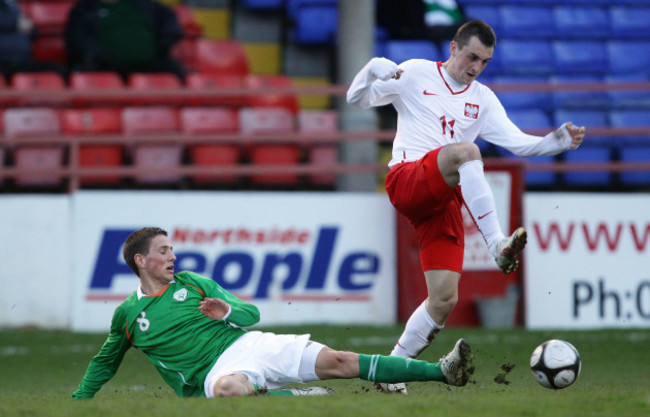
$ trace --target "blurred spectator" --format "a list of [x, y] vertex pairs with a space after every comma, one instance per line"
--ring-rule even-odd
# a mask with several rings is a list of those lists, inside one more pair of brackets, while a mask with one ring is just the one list
[[181, 63], [173, 59], [170, 55], [171, 48], [184, 34], [174, 10], [154, 0], [79, 0], [71, 9], [65, 29], [66, 47], [71, 71], [117, 71], [126, 79], [129, 74], [135, 72], [164, 73], [174, 73], [184, 82], [186, 70]]
[[55, 71], [65, 77], [67, 72], [64, 66], [53, 62], [46, 62], [34, 61], [32, 58], [32, 39], [36, 35], [34, 24], [20, 9], [14, 0], [0, 0], [0, 70], [8, 82], [12, 74], [19, 72], [32, 72]]
[[466, 21], [461, 8], [454, 0], [404, 0], [400, 1], [388, 0], [378, 0], [376, 11], [377, 24], [387, 30], [391, 39], [430, 39], [438, 44], [452, 39], [460, 26]]

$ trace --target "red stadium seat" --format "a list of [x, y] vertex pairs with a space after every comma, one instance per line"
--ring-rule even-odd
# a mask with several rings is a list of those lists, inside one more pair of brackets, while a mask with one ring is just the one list
[[[49, 90], [65, 90], [65, 82], [61, 75], [55, 72], [37, 72], [33, 73], [15, 73], [11, 78], [10, 83], [10, 87], [16, 90], [34, 91]], [[32, 97], [26, 96], [23, 98], [19, 99], [17, 105], [23, 106], [32, 105], [58, 105], [65, 104], [66, 100], [59, 97]]]
[[[139, 140], [132, 148], [132, 156], [134, 165], [142, 170], [180, 167], [182, 156], [182, 145], [171, 142], [161, 142], [156, 136], [161, 134], [178, 132], [177, 112], [174, 108], [161, 106], [155, 107], [125, 107], [122, 112], [122, 123], [124, 135], [147, 137], [147, 141]], [[180, 179], [179, 174], [169, 173], [154, 173], [150, 174], [145, 173], [135, 175], [136, 182], [143, 184], [163, 184], [177, 183]]]
[[207, 73], [230, 74], [234, 75], [245, 76], [249, 74], [249, 68], [248, 59], [244, 47], [240, 42], [233, 40], [222, 40], [200, 39], [196, 42], [197, 66], [198, 72], [203, 73]]
[[250, 88], [260, 92], [259, 94], [249, 96], [248, 103], [249, 107], [275, 107], [279, 106], [287, 108], [293, 115], [297, 115], [299, 108], [297, 96], [291, 93], [287, 94], [278, 93], [264, 94], [265, 89], [282, 87], [289, 88], [293, 87], [293, 82], [291, 78], [283, 75], [249, 75], [245, 80], [245, 85]]
[[184, 99], [180, 98], [176, 98], [148, 97], [146, 93], [156, 91], [171, 89], [177, 89], [181, 88], [181, 83], [176, 75], [169, 73], [134, 73], [129, 76], [127, 82], [128, 87], [135, 90], [142, 90], [145, 94], [140, 98], [132, 100], [133, 105], [156, 104], [163, 102], [167, 104], [178, 104], [182, 103]]
[[[239, 131], [239, 122], [236, 110], [227, 108], [209, 107], [189, 107], [181, 110], [180, 114], [181, 126], [184, 133], [204, 135], [208, 134], [235, 133]], [[234, 166], [238, 164], [241, 156], [241, 148], [238, 143], [222, 143], [216, 144], [202, 143], [200, 144], [193, 144], [188, 147], [189, 158], [194, 165], [203, 166]], [[191, 178], [198, 183], [220, 182], [225, 183], [236, 183], [239, 178], [235, 175], [198, 175]]]
[[67, 64], [67, 54], [63, 37], [59, 36], [46, 36], [42, 37], [38, 36], [32, 43], [32, 57], [35, 61], [52, 62], [57, 62], [63, 64]]
[[180, 4], [172, 6], [176, 15], [186, 37], [194, 38], [198, 38], [202, 36], [202, 29], [195, 17], [193, 13], [191, 8], [185, 5]]
[[[186, 79], [186, 84], [189, 89], [205, 91], [206, 90], [220, 90], [226, 88], [244, 88], [244, 77], [236, 75], [211, 73], [207, 74], [201, 73], [190, 73]], [[247, 97], [237, 94], [225, 96], [216, 95], [204, 98], [190, 99], [191, 105], [221, 105], [242, 106], [246, 104]]]
[[31, 19], [39, 35], [62, 35], [67, 19], [69, 11], [75, 2], [67, 1], [33, 1], [27, 5], [25, 12]]
[[[70, 135], [90, 135], [117, 134], [121, 133], [121, 108], [85, 108], [83, 109], [68, 109], [63, 111], [62, 115], [63, 133]], [[83, 167], [95, 167], [120, 166], [124, 163], [123, 148], [122, 144], [94, 144], [90, 145], [81, 145], [79, 152], [79, 164]], [[81, 184], [119, 184], [120, 180], [119, 175], [109, 177], [81, 177]]]
[[171, 56], [178, 61], [182, 63], [185, 68], [190, 72], [198, 71], [198, 67], [196, 47], [196, 39], [186, 37], [181, 39], [172, 46], [171, 51]]
[[[290, 133], [294, 131], [292, 113], [285, 108], [279, 107], [269, 107], [267, 108], [245, 108], [240, 111], [240, 128], [243, 134], [269, 133]], [[254, 144], [250, 146], [248, 152], [252, 163], [260, 166], [297, 165], [300, 161], [300, 146], [291, 143], [275, 144]], [[298, 174], [264, 174], [252, 176], [251, 183], [265, 185], [271, 184], [276, 185], [295, 186], [298, 182]]]
[[[126, 88], [119, 74], [115, 72], [75, 72], [70, 75], [69, 80], [70, 89], [75, 91], [92, 93], [101, 90], [117, 90]], [[129, 104], [129, 100], [122, 98], [114, 98], [101, 95], [96, 97], [92, 96], [74, 98], [73, 103], [78, 106], [85, 106], [90, 104], [97, 105], [125, 105]]]
[[[58, 111], [52, 109], [35, 107], [37, 108], [14, 108], [8, 109], [3, 113], [5, 137], [16, 140], [13, 149], [15, 168], [63, 168], [64, 145], [20, 144], [20, 138], [56, 136], [60, 134], [61, 128]], [[62, 177], [57, 175], [40, 174], [22, 175], [15, 178], [15, 183], [20, 186], [57, 186], [61, 184]]]
[[[301, 133], [332, 133], [338, 131], [338, 115], [336, 111], [328, 110], [301, 110], [298, 115], [298, 128]], [[311, 164], [332, 167], [336, 166], [338, 162], [338, 149], [336, 144], [314, 144], [309, 146], [308, 151], [308, 159]], [[336, 174], [325, 174], [310, 174], [310, 182], [315, 185], [332, 186], [336, 183]]]

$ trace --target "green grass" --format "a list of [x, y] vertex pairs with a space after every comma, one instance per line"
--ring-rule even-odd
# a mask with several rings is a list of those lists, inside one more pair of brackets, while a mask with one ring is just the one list
[[[0, 331], [0, 417], [23, 416], [73, 417], [78, 416], [284, 416], [336, 416], [409, 416], [461, 417], [466, 416], [650, 416], [650, 329], [584, 331], [576, 332], [556, 331], [534, 332], [521, 329], [508, 330], [462, 329], [444, 330], [420, 358], [434, 361], [451, 348], [458, 337], [464, 337], [471, 343], [475, 359], [476, 371], [473, 382], [461, 388], [432, 383], [410, 383], [408, 396], [384, 395], [374, 391], [368, 382], [357, 380], [329, 381], [322, 383], [335, 389], [337, 395], [326, 397], [265, 397], [222, 399], [184, 399], [175, 397], [143, 355], [135, 349], [129, 352], [116, 376], [90, 401], [72, 401], [68, 399], [83, 375], [89, 360], [104, 342], [104, 335], [32, 330]], [[561, 338], [571, 341], [580, 351], [583, 362], [582, 373], [575, 384], [563, 390], [554, 391], [542, 387], [535, 382], [528, 367], [530, 353], [540, 342], [551, 338]], [[311, 332], [312, 338], [337, 349], [369, 353], [388, 353], [402, 327], [330, 326], [310, 326], [264, 329], [282, 333]], [[497, 383], [493, 379], [502, 372], [501, 365], [509, 363], [516, 366], [506, 377], [509, 384]]]

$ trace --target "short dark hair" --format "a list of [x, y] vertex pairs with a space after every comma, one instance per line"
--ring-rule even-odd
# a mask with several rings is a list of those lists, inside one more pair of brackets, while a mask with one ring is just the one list
[[471, 20], [462, 25], [457, 31], [453, 39], [458, 44], [458, 48], [461, 49], [470, 42], [470, 39], [475, 36], [478, 38], [481, 43], [487, 47], [496, 47], [496, 36], [492, 27], [483, 21], [479, 20]]
[[123, 249], [123, 258], [132, 271], [138, 276], [140, 276], [139, 271], [134, 259], [136, 254], [147, 254], [150, 248], [151, 242], [156, 236], [161, 235], [168, 236], [167, 231], [161, 228], [155, 227], [145, 227], [130, 234], [125, 241]]

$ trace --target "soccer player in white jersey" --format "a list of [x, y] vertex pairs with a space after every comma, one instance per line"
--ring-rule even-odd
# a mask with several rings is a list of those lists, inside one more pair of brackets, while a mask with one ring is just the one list
[[107, 340], [92, 360], [78, 388], [73, 394], [74, 399], [92, 398], [115, 374], [129, 348], [134, 347], [142, 351], [177, 395], [182, 397], [201, 396], [209, 397], [259, 395], [324, 395], [332, 392], [326, 387], [314, 387], [273, 390], [289, 384], [340, 378], [358, 378], [376, 382], [437, 381], [456, 386], [465, 386], [472, 371], [470, 345], [463, 339], [459, 339], [453, 350], [436, 363], [388, 356], [360, 354], [334, 350], [310, 339], [310, 335], [278, 335], [269, 332], [247, 331], [241, 327], [255, 325], [261, 319], [257, 307], [243, 301], [226, 291], [213, 280], [188, 271], [174, 272], [175, 255], [165, 230], [151, 227], [137, 230], [127, 238], [123, 251], [124, 260], [140, 279], [140, 287], [115, 310]]
[[[387, 193], [396, 210], [407, 217], [416, 228], [419, 242], [420, 257], [429, 297], [413, 312], [391, 355], [414, 358], [431, 343], [436, 333], [442, 329], [458, 298], [458, 284], [462, 270], [464, 246], [464, 230], [460, 205], [465, 204], [483, 236], [498, 266], [507, 274], [518, 267], [517, 257], [526, 244], [526, 231], [520, 227], [508, 237], [504, 236], [498, 221], [493, 194], [485, 178], [480, 151], [474, 142], [477, 137], [507, 149], [520, 156], [554, 155], [579, 146], [584, 138], [585, 128], [573, 126], [570, 121], [543, 137], [525, 134], [509, 120], [503, 107], [493, 92], [476, 79], [490, 61], [496, 45], [496, 37], [491, 27], [482, 21], [473, 20], [460, 27], [450, 45], [450, 58], [443, 63], [414, 58], [399, 65], [385, 58], [373, 58], [357, 74], [347, 93], [347, 102], [365, 108], [392, 104], [398, 112], [397, 127], [386, 183]], [[379, 387], [384, 390], [406, 393], [405, 385]]]

